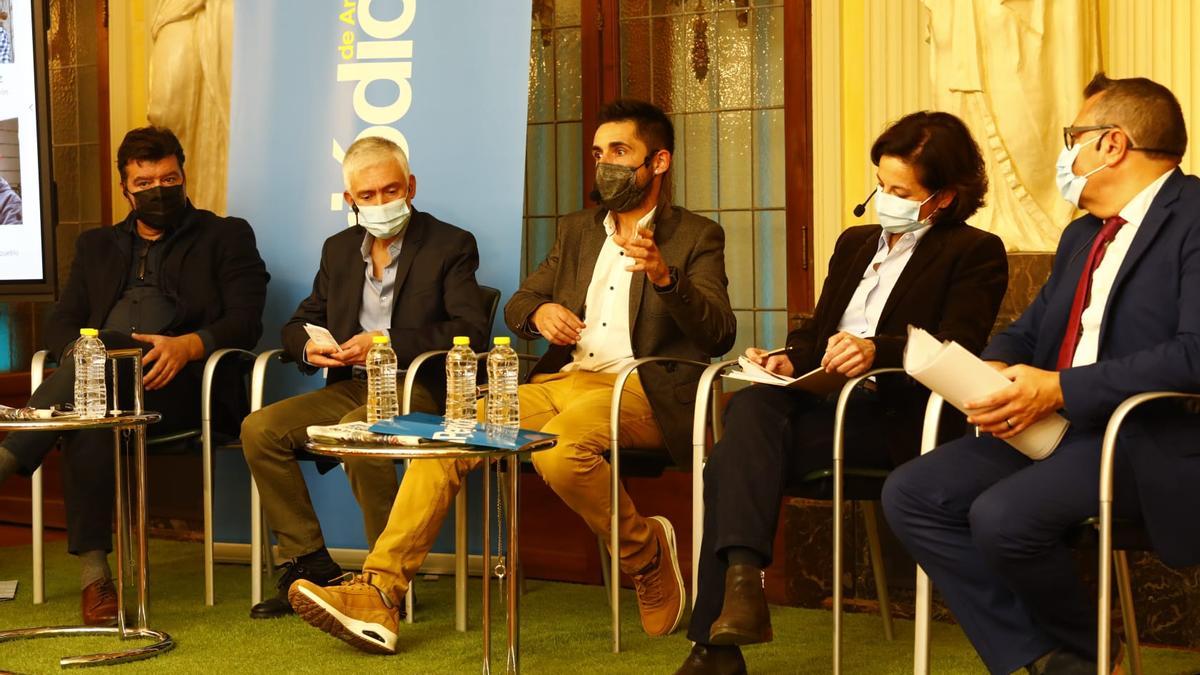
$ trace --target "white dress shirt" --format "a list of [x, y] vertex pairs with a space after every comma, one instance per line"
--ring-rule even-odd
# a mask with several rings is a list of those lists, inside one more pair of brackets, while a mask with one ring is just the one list
[[[631, 280], [633, 274], [645, 274], [641, 271], [631, 272], [625, 269], [632, 263], [623, 250], [612, 240], [617, 228], [613, 214], [610, 210], [602, 224], [607, 235], [597, 259], [587, 293], [584, 314], [581, 318], [586, 325], [573, 351], [573, 360], [562, 368], [563, 371], [616, 372], [634, 360], [631, 341], [631, 327], [629, 321]], [[656, 209], [652, 209], [636, 223], [639, 230], [652, 222]]]
[[880, 316], [889, 296], [919, 242], [930, 231], [931, 225], [927, 225], [921, 229], [903, 234], [889, 250], [887, 242], [888, 234], [885, 230], [880, 234], [875, 255], [868, 265], [836, 328], [861, 338], [873, 337], [876, 333]]
[[1126, 222], [1117, 232], [1113, 241], [1109, 244], [1102, 260], [1092, 276], [1089, 305], [1083, 311], [1081, 317], [1082, 334], [1078, 342], [1072, 363], [1072, 367], [1092, 364], [1097, 361], [1099, 345], [1098, 340], [1109, 296], [1116, 276], [1135, 236], [1157, 194], [1175, 169], [1173, 168], [1145, 188], [1126, 204], [1119, 214]]

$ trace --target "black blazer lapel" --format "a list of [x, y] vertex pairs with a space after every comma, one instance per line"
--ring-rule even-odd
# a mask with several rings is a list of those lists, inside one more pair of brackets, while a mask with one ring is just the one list
[[[347, 246], [339, 252], [331, 267], [330, 280], [331, 287], [326, 302], [326, 310], [330, 325], [326, 327], [332, 332], [336, 339], [344, 340], [355, 335], [361, 331], [359, 320], [362, 307], [362, 298], [367, 264], [363, 259], [361, 251], [362, 239], [355, 238], [347, 242]], [[335, 274], [337, 277], [336, 292], [333, 286]], [[341, 278], [344, 273], [346, 278]]]
[[[408, 226], [408, 230], [405, 234], [397, 262], [397, 266], [393, 297], [399, 298], [416, 256], [420, 249], [427, 229], [425, 214], [418, 212], [414, 212]], [[401, 303], [394, 300], [393, 305], [393, 320], [395, 310]], [[358, 299], [358, 305], [361, 310], [361, 292]]]
[[[842, 272], [831, 270], [828, 279], [834, 279], [836, 272], [841, 282], [827, 312], [823, 318], [822, 324], [817, 327], [819, 336], [825, 336], [833, 334], [853, 295], [864, 275], [866, 268], [878, 250], [878, 233], [874, 236], [869, 236], [859, 243], [858, 249], [848, 268]], [[823, 351], [823, 344], [818, 347]]]
[[133, 234], [132, 215], [125, 222], [117, 225], [111, 229], [113, 247], [117, 254], [117, 259], [105, 267], [105, 276], [103, 288], [107, 291], [105, 295], [105, 306], [93, 308], [93, 313], [100, 317], [99, 321], [103, 321], [116, 303], [123, 292], [130, 274], [130, 266], [132, 262], [132, 237], [137, 235]]
[[957, 227], [958, 223], [945, 225], [934, 225], [918, 243], [890, 293], [879, 318], [878, 324], [883, 325], [918, 278], [932, 267], [932, 263], [937, 259], [945, 245], [945, 240], [948, 235], [948, 228]]

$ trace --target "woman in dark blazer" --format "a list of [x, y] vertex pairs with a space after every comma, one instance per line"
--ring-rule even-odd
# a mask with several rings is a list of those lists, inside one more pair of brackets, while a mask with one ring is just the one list
[[[852, 378], [874, 368], [901, 366], [908, 325], [921, 327], [943, 340], [954, 340], [976, 353], [985, 345], [1007, 286], [1007, 257], [1001, 239], [964, 223], [982, 205], [987, 183], [984, 161], [966, 126], [952, 114], [920, 111], [896, 121], [875, 142], [870, 153], [879, 183], [873, 195], [881, 224], [850, 227], [840, 236], [829, 264], [829, 273], [814, 313], [789, 334], [782, 355], [750, 347], [745, 355], [774, 373], [798, 375], [820, 367]], [[746, 669], [738, 645], [769, 641], [772, 633], [760, 574], [770, 563], [780, 504], [787, 488], [812, 471], [830, 467], [835, 396], [821, 397], [782, 387], [757, 384], [734, 395], [724, 416], [725, 436], [713, 448], [705, 468], [705, 526], [698, 577], [699, 589], [687, 636], [696, 644], [677, 673], [742, 673]], [[891, 469], [916, 455], [927, 390], [905, 377], [884, 376], [857, 389], [851, 400], [845, 439], [845, 462], [851, 466]]]

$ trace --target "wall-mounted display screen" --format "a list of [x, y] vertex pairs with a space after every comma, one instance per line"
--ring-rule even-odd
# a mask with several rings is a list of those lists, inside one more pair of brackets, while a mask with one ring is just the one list
[[53, 297], [55, 282], [50, 160], [49, 108], [46, 95], [48, 86], [46, 62], [44, 3], [32, 0], [0, 0], [0, 299]]

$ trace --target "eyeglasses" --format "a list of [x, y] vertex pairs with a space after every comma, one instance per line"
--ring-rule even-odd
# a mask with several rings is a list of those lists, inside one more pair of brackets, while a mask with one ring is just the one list
[[[1121, 128], [1117, 125], [1110, 124], [1106, 125], [1076, 126], [1063, 127], [1063, 134], [1064, 144], [1067, 150], [1072, 150], [1077, 144], [1075, 137], [1080, 134], [1095, 131], [1107, 131]], [[1124, 132], [1129, 141], [1127, 150], [1173, 156], [1181, 156], [1179, 152], [1160, 148], [1138, 147], [1128, 132]], [[1097, 149], [1100, 141], [1106, 134], [1102, 133], [1095, 137], [1097, 144]]]
[[[1063, 134], [1064, 144], [1067, 150], [1072, 150], [1076, 144], [1076, 135], [1088, 132], [1097, 131], [1105, 131], [1117, 128], [1117, 125], [1094, 125], [1090, 126], [1069, 126], [1063, 128]], [[1104, 134], [1101, 134], [1096, 140], [1103, 138]]]

